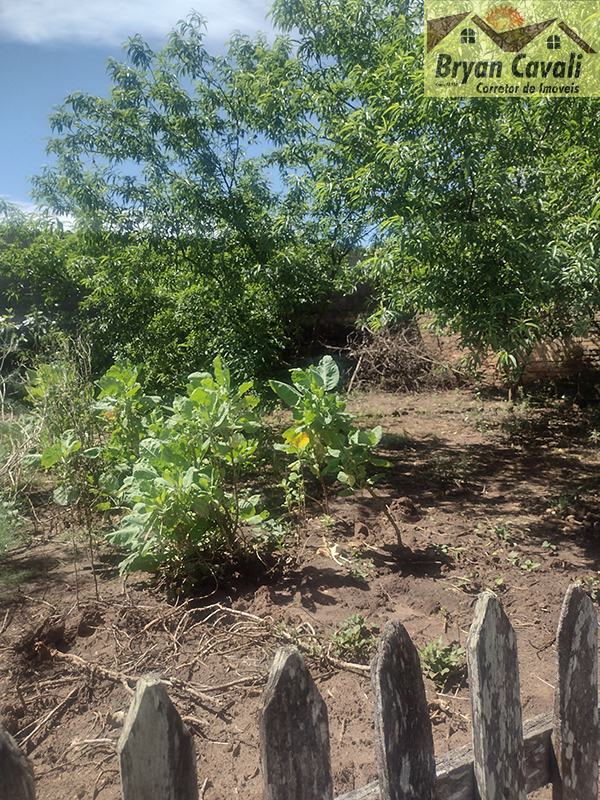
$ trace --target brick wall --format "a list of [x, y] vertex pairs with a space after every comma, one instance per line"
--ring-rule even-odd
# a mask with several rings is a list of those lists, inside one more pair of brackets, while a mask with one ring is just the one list
[[[533, 349], [523, 378], [525, 382], [574, 378], [584, 376], [592, 376], [600, 371], [600, 332], [592, 331], [585, 337], [561, 341], [557, 340], [538, 344]], [[437, 336], [428, 329], [429, 318], [422, 318], [420, 322], [423, 339], [438, 356], [455, 365], [466, 352], [457, 345], [458, 336], [446, 335]], [[492, 373], [494, 366], [491, 362], [487, 366]], [[595, 321], [600, 324], [600, 314]], [[484, 373], [488, 371], [484, 363]]]

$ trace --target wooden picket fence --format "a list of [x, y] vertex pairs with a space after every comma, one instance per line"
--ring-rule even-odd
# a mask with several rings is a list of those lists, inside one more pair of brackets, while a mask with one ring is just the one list
[[[554, 800], [598, 800], [598, 619], [592, 603], [577, 583], [566, 592], [558, 627], [554, 711], [522, 724], [516, 635], [496, 596], [486, 591], [479, 597], [467, 645], [473, 736], [473, 744], [435, 758], [432, 732], [418, 654], [401, 621], [390, 621], [385, 627], [371, 670], [375, 721], [375, 747], [379, 781], [337, 797], [341, 800], [521, 800], [529, 793], [552, 783]], [[327, 708], [298, 650], [285, 646], [277, 652], [260, 705], [259, 721], [264, 800], [333, 800]], [[163, 682], [156, 675], [140, 678], [118, 745], [123, 800], [199, 800], [194, 741], [168, 696]], [[12, 739], [0, 727], [0, 800], [34, 800], [35, 790], [31, 767]]]

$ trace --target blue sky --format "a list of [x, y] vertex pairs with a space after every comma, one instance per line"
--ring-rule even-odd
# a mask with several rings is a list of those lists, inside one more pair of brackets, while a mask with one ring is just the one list
[[79, 91], [106, 95], [110, 83], [104, 70], [108, 57], [123, 58], [121, 45], [129, 37], [139, 33], [155, 48], [161, 47], [168, 32], [194, 9], [207, 19], [206, 45], [211, 52], [219, 52], [233, 30], [251, 34], [270, 30], [267, 0], [199, 0], [194, 6], [194, 0], [0, 0], [0, 198], [30, 207], [28, 177], [39, 173], [46, 159], [44, 138], [51, 134], [48, 118], [54, 106], [59, 105], [70, 92]]

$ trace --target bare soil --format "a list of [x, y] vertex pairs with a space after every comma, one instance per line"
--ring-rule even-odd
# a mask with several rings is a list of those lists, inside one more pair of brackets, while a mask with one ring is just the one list
[[[97, 588], [85, 545], [74, 525], [40, 495], [34, 500], [28, 544], [11, 552], [0, 565], [4, 586], [0, 609], [0, 719], [32, 760], [40, 799], [117, 800], [120, 796], [116, 747], [136, 677], [152, 671], [171, 681], [169, 693], [196, 739], [201, 796], [209, 800], [261, 798], [257, 713], [260, 696], [276, 648], [291, 641], [300, 646], [328, 707], [336, 795], [376, 779], [368, 664], [351, 664], [351, 652], [332, 653], [330, 637], [343, 621], [358, 613], [380, 630], [390, 618], [401, 619], [419, 649], [434, 641], [466, 643], [477, 594], [486, 587], [498, 593], [518, 636], [524, 718], [551, 709], [554, 675], [554, 636], [565, 589], [580, 578], [591, 592], [600, 587], [600, 444], [596, 444], [596, 413], [562, 397], [540, 406], [530, 403], [513, 404], [470, 388], [414, 395], [375, 393], [354, 396], [350, 404], [364, 427], [383, 425], [382, 454], [393, 463], [377, 486], [412, 553], [408, 558], [398, 551], [396, 533], [378, 503], [369, 497], [331, 498], [327, 515], [317, 503], [287, 550], [283, 569], [266, 581], [232, 580], [230, 585], [205, 597], [175, 601], [141, 575], [122, 581], [103, 547], [97, 561]], [[464, 682], [440, 691], [430, 679], [425, 679], [437, 753], [458, 747], [470, 740], [469, 688]]]

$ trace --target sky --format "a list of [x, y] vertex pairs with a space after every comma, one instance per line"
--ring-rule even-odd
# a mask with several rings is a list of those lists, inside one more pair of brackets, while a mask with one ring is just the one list
[[252, 35], [259, 31], [268, 32], [272, 29], [267, 17], [269, 0], [194, 0], [157, 0], [0, 0], [0, 198], [33, 211], [28, 178], [41, 172], [41, 167], [49, 161], [45, 153], [45, 138], [52, 135], [48, 118], [54, 107], [60, 105], [68, 94], [77, 91], [106, 96], [110, 85], [106, 72], [106, 62], [109, 57], [124, 60], [122, 45], [130, 37], [140, 33], [154, 49], [159, 49], [172, 29], [194, 9], [207, 20], [206, 46], [212, 54], [223, 51], [225, 43], [233, 31]]

